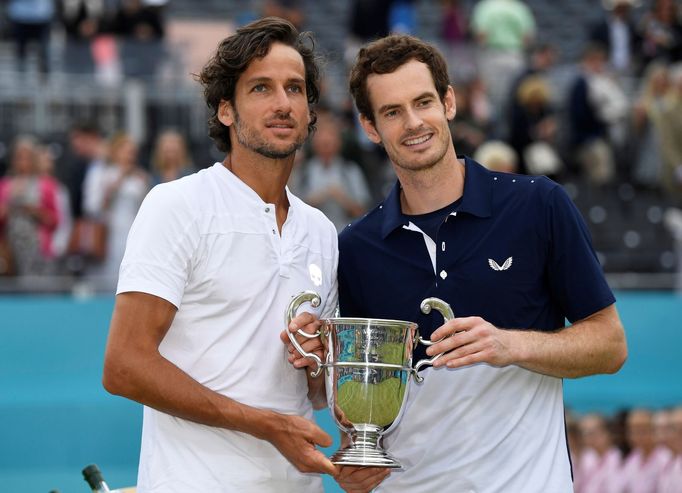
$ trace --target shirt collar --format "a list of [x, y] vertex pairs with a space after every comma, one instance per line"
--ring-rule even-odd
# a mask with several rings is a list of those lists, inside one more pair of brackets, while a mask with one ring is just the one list
[[[465, 212], [482, 218], [491, 216], [492, 198], [492, 185], [493, 177], [491, 172], [469, 157], [464, 156], [465, 180], [462, 200], [457, 210], [459, 212]], [[391, 191], [380, 207], [383, 211], [383, 218], [381, 232], [384, 239], [394, 230], [407, 224], [401, 210], [400, 195], [401, 186], [397, 180]]]
[[[213, 167], [216, 172], [230, 186], [233, 193], [239, 193], [247, 206], [259, 209], [265, 206], [274, 205], [265, 202], [256, 192], [229, 170], [220, 162], [216, 162]], [[295, 209], [301, 208], [301, 200], [290, 191], [288, 186], [284, 186], [289, 202], [288, 214], [292, 214]]]

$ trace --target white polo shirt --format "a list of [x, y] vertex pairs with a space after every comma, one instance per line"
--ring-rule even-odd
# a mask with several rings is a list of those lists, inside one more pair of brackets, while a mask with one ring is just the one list
[[[323, 305], [316, 309], [306, 304], [301, 309], [329, 317], [337, 304], [337, 237], [335, 228], [323, 215], [287, 191], [291, 208], [279, 236], [274, 205], [266, 203], [250, 188], [218, 162], [210, 168], [173, 182], [156, 186], [147, 196], [129, 233], [125, 256], [122, 263], [117, 293], [136, 291], [156, 295], [174, 304], [179, 309], [160, 347], [161, 354], [206, 387], [246, 405], [313, 418], [305, 373], [294, 369], [287, 361], [288, 354], [278, 335], [284, 328], [285, 312], [292, 297], [306, 289], [320, 293]], [[300, 474], [270, 443], [243, 433], [197, 424], [145, 407], [137, 493], [252, 492], [323, 491], [319, 475]]]

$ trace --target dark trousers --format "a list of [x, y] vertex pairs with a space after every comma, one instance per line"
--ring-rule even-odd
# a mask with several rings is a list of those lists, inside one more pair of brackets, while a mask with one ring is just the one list
[[23, 23], [13, 22], [13, 31], [16, 48], [16, 55], [20, 70], [25, 71], [28, 45], [33, 42], [37, 43], [38, 51], [39, 69], [41, 73], [45, 74], [49, 72], [49, 51], [50, 23]]

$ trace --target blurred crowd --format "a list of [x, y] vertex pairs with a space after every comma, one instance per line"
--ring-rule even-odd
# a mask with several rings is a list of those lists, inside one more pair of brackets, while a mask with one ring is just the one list
[[50, 147], [42, 144], [33, 136], [18, 136], [12, 146], [7, 174], [0, 181], [0, 223], [3, 235], [3, 253], [0, 257], [5, 274], [26, 277], [49, 275], [91, 276], [100, 279], [109, 287], [113, 286], [123, 254], [128, 231], [143, 199], [152, 186], [194, 172], [183, 135], [171, 128], [163, 132], [155, 140], [150, 167], [140, 166], [138, 144], [125, 132], [119, 132], [106, 139], [95, 125], [86, 122], [74, 126], [69, 133], [69, 147], [62, 159], [62, 177], [55, 176], [55, 157]]
[[[575, 26], [574, 35], [582, 41], [579, 59], [566, 59], [561, 46], [541, 41], [533, 3], [519, 0], [427, 1], [437, 12], [434, 40], [447, 57], [457, 98], [457, 115], [451, 126], [455, 149], [498, 171], [547, 175], [561, 182], [570, 180], [607, 192], [622, 183], [656, 194], [666, 209], [665, 223], [678, 242], [678, 266], [682, 265], [682, 135], [682, 6], [676, 0], [604, 0], [594, 5], [590, 24]], [[113, 286], [124, 247], [127, 231], [144, 196], [152, 186], [212, 165], [205, 159], [195, 160], [196, 143], [189, 142], [185, 130], [161, 128], [142, 143], [119, 129], [103, 129], [94, 121], [73, 121], [66, 146], [54, 146], [41, 135], [12, 135], [8, 152], [0, 160], [0, 275], [26, 277], [50, 274], [108, 279]], [[19, 70], [25, 70], [27, 48], [36, 47], [40, 73], [49, 74], [48, 44], [55, 29], [64, 32], [66, 43], [60, 70], [71, 73], [90, 73], [110, 81], [152, 72], [163, 56], [168, 4], [158, 0], [8, 0], [4, 11]], [[350, 100], [332, 97], [330, 79], [323, 89], [316, 132], [299, 156], [289, 187], [306, 201], [324, 211], [339, 230], [382, 198], [395, 179], [382, 149], [370, 143], [359, 129]], [[342, 63], [344, 75], [360, 44], [391, 32], [410, 32], [421, 36], [420, 0], [349, 0]], [[304, 0], [270, 0], [253, 3], [253, 15], [279, 15], [323, 38], [306, 16]]]
[[579, 416], [567, 413], [567, 430], [574, 475], [575, 493], [674, 493], [682, 491], [682, 407], [654, 410], [637, 408], [610, 416], [595, 413]]
[[101, 80], [113, 83], [120, 81], [122, 77], [152, 75], [164, 55], [163, 40], [165, 31], [164, 20], [165, 0], [8, 0], [4, 17], [8, 25], [7, 29], [14, 44], [18, 71], [25, 71], [30, 47], [35, 49], [39, 72], [45, 77], [52, 69], [51, 45], [54, 30], [58, 29], [65, 39], [64, 49], [60, 69], [72, 74], [97, 74]]

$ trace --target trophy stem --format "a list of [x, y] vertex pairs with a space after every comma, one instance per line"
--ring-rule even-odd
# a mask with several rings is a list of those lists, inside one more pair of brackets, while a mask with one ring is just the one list
[[369, 425], [364, 425], [350, 433], [352, 441], [350, 445], [338, 451], [329, 458], [335, 465], [372, 467], [401, 468], [400, 463], [380, 446], [379, 442], [381, 438], [380, 428]]

